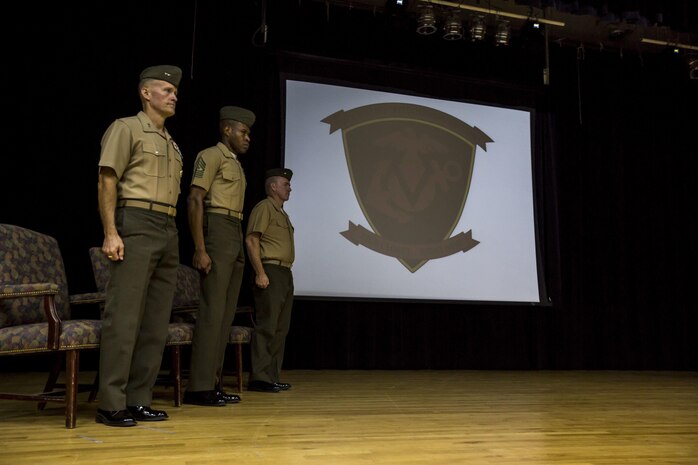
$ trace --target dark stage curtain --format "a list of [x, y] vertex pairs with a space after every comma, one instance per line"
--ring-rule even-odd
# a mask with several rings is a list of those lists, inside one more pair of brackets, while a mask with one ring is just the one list
[[[698, 370], [698, 318], [695, 310], [697, 162], [698, 80], [690, 80], [684, 62], [671, 55], [550, 44], [550, 86], [543, 85], [544, 51], [541, 40], [514, 41], [508, 49], [418, 36], [404, 19], [310, 2], [268, 2], [269, 41], [260, 43], [260, 2], [185, 2], [182, 6], [156, 1], [143, 12], [139, 2], [126, 2], [110, 14], [67, 4], [14, 15], [8, 33], [10, 82], [2, 99], [15, 111], [4, 133], [4, 164], [0, 172], [0, 221], [22, 225], [57, 237], [65, 258], [71, 293], [88, 292], [94, 288], [87, 249], [102, 242], [96, 202], [97, 162], [101, 135], [113, 118], [135, 114], [139, 107], [135, 77], [146, 65], [178, 63], [185, 71], [177, 114], [167, 126], [186, 155], [179, 211], [184, 212], [195, 153], [216, 141], [216, 117], [219, 106], [232, 104], [253, 107], [257, 114], [251, 150], [242, 162], [249, 180], [245, 213], [263, 196], [262, 172], [281, 161], [283, 121], [280, 90], [283, 72], [325, 75], [348, 82], [370, 82], [385, 89], [500, 105], [525, 106], [535, 108], [535, 183], [545, 285], [552, 301], [546, 306], [297, 300], [286, 350], [286, 368], [351, 369], [620, 369]], [[192, 246], [185, 215], [178, 216], [182, 262], [191, 261]], [[249, 303], [250, 295], [246, 286], [241, 303]], [[695, 26], [695, 14], [684, 20]]]

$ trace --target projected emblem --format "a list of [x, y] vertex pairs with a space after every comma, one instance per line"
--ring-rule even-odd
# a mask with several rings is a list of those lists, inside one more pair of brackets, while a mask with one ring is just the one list
[[413, 274], [428, 261], [468, 251], [480, 243], [473, 239], [471, 230], [452, 235], [465, 206], [472, 178], [476, 147], [486, 151], [486, 143], [493, 141], [479, 129], [445, 113], [425, 106], [400, 103], [383, 103], [363, 106], [347, 111], [341, 110], [321, 120], [330, 125], [330, 135], [341, 128], [347, 163], [355, 195], [371, 230], [349, 221], [348, 229], [340, 234], [356, 245], [362, 245], [378, 253], [398, 259]]

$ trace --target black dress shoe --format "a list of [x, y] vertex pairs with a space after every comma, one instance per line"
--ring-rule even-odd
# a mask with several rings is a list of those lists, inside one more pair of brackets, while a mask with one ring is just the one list
[[226, 401], [217, 395], [217, 391], [213, 390], [208, 391], [187, 391], [184, 393], [183, 402], [186, 404], [190, 404], [204, 406], [226, 406]]
[[98, 409], [95, 420], [97, 423], [101, 423], [108, 426], [117, 426], [122, 427], [135, 426], [137, 423], [134, 417], [128, 410], [109, 411]]
[[248, 391], [269, 392], [280, 392], [281, 388], [277, 386], [277, 385], [273, 383], [269, 383], [264, 381], [255, 380], [248, 383]]
[[273, 383], [281, 390], [287, 390], [291, 388], [291, 384], [287, 383], [279, 382]]
[[241, 402], [241, 397], [235, 394], [230, 394], [225, 392], [221, 390], [216, 390], [216, 394], [219, 398], [223, 399], [226, 404], [237, 403]]
[[150, 406], [128, 406], [127, 409], [133, 416], [137, 421], [160, 421], [168, 419], [168, 414], [164, 411], [151, 409]]

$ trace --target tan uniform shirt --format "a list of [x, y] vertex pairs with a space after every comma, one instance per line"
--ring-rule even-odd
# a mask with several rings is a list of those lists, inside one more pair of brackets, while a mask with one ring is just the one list
[[276, 205], [270, 197], [259, 202], [253, 209], [248, 220], [247, 234], [254, 232], [261, 233], [260, 244], [261, 251], [260, 252], [262, 261], [267, 260], [277, 260], [289, 263], [293, 263], [295, 256], [294, 241], [293, 237], [294, 229], [288, 216], [282, 209]]
[[194, 171], [191, 185], [200, 187], [207, 191], [204, 201], [205, 207], [224, 208], [241, 213], [244, 205], [244, 197], [246, 186], [246, 180], [243, 169], [237, 157], [220, 141], [216, 146], [210, 147], [198, 153], [194, 166]]
[[117, 199], [142, 199], [175, 206], [180, 192], [180, 184], [183, 168], [182, 156], [177, 145], [166, 130], [159, 131], [145, 113], [141, 111], [136, 116], [117, 119], [108, 128], [102, 138], [99, 166], [113, 168], [119, 181], [117, 187]]

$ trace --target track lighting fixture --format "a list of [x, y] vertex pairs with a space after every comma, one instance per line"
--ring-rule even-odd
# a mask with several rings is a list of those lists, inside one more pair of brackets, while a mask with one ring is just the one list
[[444, 33], [443, 38], [446, 40], [457, 40], [461, 39], [463, 35], [462, 31], [462, 27], [461, 20], [457, 13], [454, 13], [450, 16], [449, 16], [444, 25]]
[[483, 15], [473, 15], [470, 26], [470, 37], [472, 42], [478, 42], [484, 40], [486, 33], [486, 27]]
[[495, 46], [505, 46], [509, 45], [510, 35], [510, 24], [508, 20], [498, 19], [495, 35]]
[[422, 6], [417, 22], [417, 33], [424, 35], [430, 35], [436, 32], [437, 29], [436, 24], [436, 18], [432, 4], [427, 4]]

